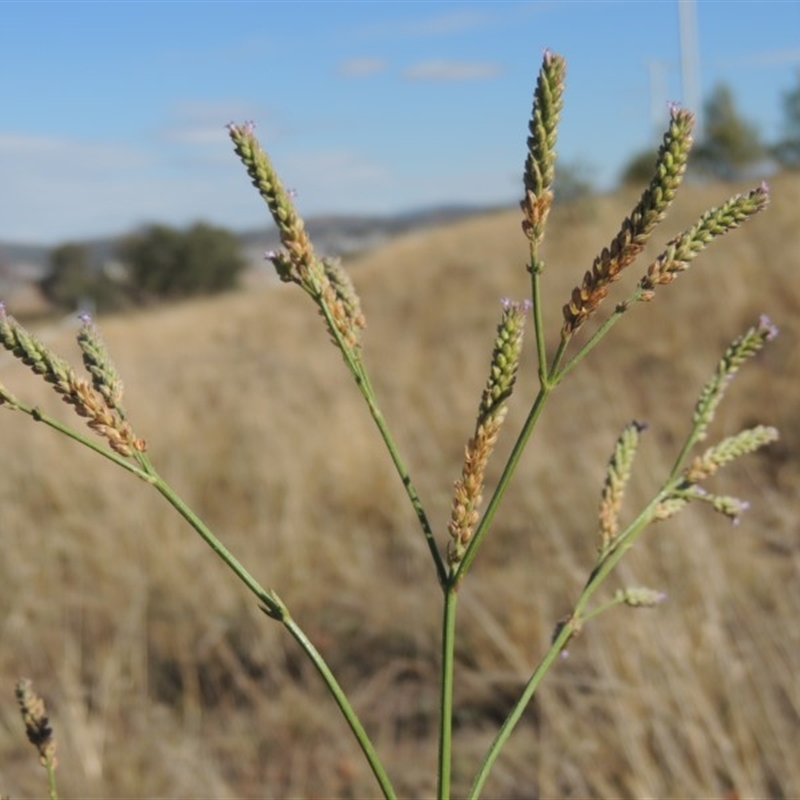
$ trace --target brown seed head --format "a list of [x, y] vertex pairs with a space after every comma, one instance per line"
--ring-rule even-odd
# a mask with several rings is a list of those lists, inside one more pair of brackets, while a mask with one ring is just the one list
[[694, 121], [691, 114], [676, 107], [672, 107], [670, 124], [658, 154], [655, 176], [631, 213], [623, 222], [615, 239], [595, 258], [591, 270], [586, 272], [582, 284], [573, 290], [570, 301], [562, 308], [565, 322], [562, 332], [563, 337], [569, 336], [583, 324], [607, 295], [609, 284], [618, 279], [622, 271], [631, 264], [643, 249], [656, 226], [664, 217], [669, 206], [674, 198], [685, 171], [692, 140], [691, 129]]

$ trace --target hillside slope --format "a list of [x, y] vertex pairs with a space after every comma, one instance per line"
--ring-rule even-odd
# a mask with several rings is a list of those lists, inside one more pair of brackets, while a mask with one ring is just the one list
[[[492, 776], [486, 796], [797, 796], [800, 780], [794, 745], [800, 723], [800, 543], [797, 524], [800, 289], [800, 177], [778, 177], [769, 210], [716, 245], [651, 304], [633, 308], [604, 344], [556, 391], [463, 594], [457, 676], [454, 792], [464, 794], [485, 746], [580, 588], [594, 557], [597, 504], [607, 459], [620, 429], [633, 418], [650, 423], [627, 500], [631, 510], [649, 496], [681, 447], [697, 394], [730, 340], [768, 312], [782, 335], [737, 378], [715, 422], [714, 436], [729, 434], [757, 421], [780, 427], [781, 443], [721, 474], [714, 488], [752, 501], [738, 529], [706, 509], [694, 509], [648, 532], [623, 565], [617, 585], [643, 584], [667, 591], [670, 601], [656, 611], [617, 611], [591, 624], [547, 680]], [[0, 478], [0, 677], [0, 792], [34, 797], [43, 787], [13, 709], [12, 681], [26, 674], [48, 699], [58, 732], [62, 796], [283, 797], [370, 796], [376, 788], [332, 702], [280, 628], [265, 618], [197, 538], [147, 487], [17, 413], [0, 413], [3, 468]], [[352, 692], [401, 795], [423, 797], [434, 791], [439, 595], [422, 536], [368, 415], [307, 298], [294, 287], [278, 286], [99, 322], [127, 387], [125, 402], [136, 431], [147, 438], [155, 464], [263, 582], [275, 588]], [[510, 210], [403, 237], [348, 264], [365, 306], [365, 354], [383, 408], [443, 544], [451, 494], [482, 387], [503, 297], [524, 298], [529, 286], [518, 213]], [[599, 249], [610, 240], [635, 196], [598, 197], [591, 218], [576, 220], [568, 208], [557, 210], [548, 234], [544, 283], [550, 343], [557, 342], [561, 307]], [[488, 480], [495, 480], [536, 389], [531, 336], [522, 377]], [[649, 255], [731, 190], [688, 186]], [[17, 364], [2, 363], [0, 378], [17, 396], [65, 414], [52, 392]], [[52, 343], [79, 361], [66, 333]], [[648, 262], [630, 270], [634, 281]]]

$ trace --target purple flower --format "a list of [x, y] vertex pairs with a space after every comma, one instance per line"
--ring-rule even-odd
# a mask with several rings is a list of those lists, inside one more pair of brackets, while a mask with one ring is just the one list
[[759, 320], [759, 331], [763, 333], [766, 341], [770, 341], [776, 338], [779, 332], [777, 327], [766, 314], [762, 314]]

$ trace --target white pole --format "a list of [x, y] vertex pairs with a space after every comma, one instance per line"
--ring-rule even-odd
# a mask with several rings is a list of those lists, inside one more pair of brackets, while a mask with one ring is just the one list
[[654, 143], [659, 143], [668, 117], [668, 105], [667, 70], [667, 63], [661, 60], [651, 59], [648, 62], [650, 101], [650, 112]]
[[683, 103], [687, 109], [694, 113], [696, 119], [694, 136], [696, 140], [702, 137], [703, 127], [702, 110], [702, 100], [700, 94], [699, 59], [699, 50], [697, 30], [697, 18], [695, 0], [678, 0], [682, 94]]

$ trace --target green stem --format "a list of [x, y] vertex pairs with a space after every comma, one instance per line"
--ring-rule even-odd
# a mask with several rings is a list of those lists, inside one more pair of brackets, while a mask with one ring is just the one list
[[153, 470], [153, 485], [202, 538], [228, 567], [234, 572], [239, 579], [251, 592], [262, 603], [273, 613], [278, 614], [283, 610], [273, 599], [272, 592], [264, 589], [238, 560], [171, 487]]
[[[313, 662], [356, 737], [387, 800], [395, 797], [391, 784], [369, 738], [340, 686], [319, 653], [303, 632], [291, 618], [286, 607], [273, 591], [264, 589], [238, 560], [160, 475], [155, 470], [146, 454], [137, 454], [138, 467], [119, 455], [97, 444], [96, 442], [37, 409], [15, 401], [15, 408], [46, 424], [70, 438], [80, 443], [151, 484], [190, 525], [263, 605], [265, 612], [283, 623]], [[54, 781], [51, 790], [51, 797], [54, 797]]]
[[656, 496], [640, 513], [636, 518], [625, 530], [607, 553], [592, 571], [576, 604], [573, 611], [573, 618], [582, 619], [583, 611], [591, 597], [613, 570], [641, 533], [653, 520], [654, 508], [669, 494], [668, 489], [664, 488]]
[[203, 539], [256, 597], [263, 605], [264, 612], [282, 623], [299, 644], [314, 664], [354, 734], [387, 800], [393, 800], [395, 796], [392, 786], [365, 730], [341, 687], [321, 655], [298, 625], [292, 619], [286, 606], [274, 592], [263, 588], [247, 570], [192, 510], [153, 469], [151, 474], [154, 486]]
[[572, 612], [567, 623], [561, 628], [544, 657], [535, 670], [495, 738], [484, 759], [474, 782], [469, 796], [470, 800], [477, 800], [488, 777], [490, 771], [505, 743], [513, 731], [531, 700], [545, 675], [558, 655], [583, 622], [582, 612], [590, 599], [624, 555], [644, 528], [651, 522], [654, 508], [665, 496], [667, 489], [663, 489], [645, 508], [620, 537], [619, 542], [595, 568], [590, 575]]
[[433, 560], [439, 584], [444, 590], [448, 580], [447, 568], [438, 547], [429, 521], [418, 493], [377, 402], [377, 398], [369, 380], [365, 366], [343, 339], [334, 321], [321, 296], [314, 298], [325, 318], [337, 344], [362, 396], [366, 402], [373, 419], [385, 444], [408, 497], [415, 512]]
[[544, 315], [543, 310], [540, 276], [545, 266], [539, 261], [533, 244], [530, 245], [530, 253], [531, 291], [535, 335], [537, 354], [537, 364], [540, 386], [547, 385], [546, 346], [544, 328]]
[[644, 293], [642, 288], [638, 287], [624, 302], [620, 303], [611, 315], [595, 332], [579, 351], [553, 378], [556, 383], [561, 380], [570, 372], [595, 348], [633, 303], [640, 301]]
[[386, 446], [396, 470], [402, 482], [417, 517], [435, 566], [439, 585], [444, 589], [448, 579], [446, 566], [438, 547], [429, 521], [418, 493], [411, 479], [410, 474], [404, 463], [383, 415], [378, 406], [366, 373], [364, 373], [362, 379], [357, 382], [375, 423]]
[[437, 796], [438, 800], [449, 800], [451, 788], [452, 738], [455, 631], [457, 592], [451, 587], [447, 587], [444, 596], [442, 649], [440, 712], [440, 725], [438, 777], [438, 787]]
[[46, 767], [48, 787], [49, 800], [58, 800], [57, 787], [55, 773], [55, 766], [53, 763], [52, 758], [48, 757], [45, 767]]
[[381, 762], [362, 724], [353, 709], [347, 697], [324, 660], [312, 643], [301, 629], [287, 613], [282, 622], [287, 629], [313, 663], [328, 688], [356, 738], [380, 786], [385, 800], [396, 800], [396, 794]]
[[701, 424], [695, 421], [689, 434], [685, 442], [674, 463], [668, 479], [671, 483], [675, 481], [682, 466], [690, 450], [697, 444], [701, 437]]
[[512, 478], [532, 432], [539, 417], [552, 387], [546, 384], [539, 391], [510, 455], [500, 478], [483, 516], [475, 530], [453, 580], [454, 589], [458, 589], [472, 563], [498, 509], [507, 488]]
[[479, 797], [493, 765], [507, 740], [511, 734], [545, 675], [574, 632], [572, 627], [565, 625], [554, 639], [547, 653], [539, 664], [526, 685], [524, 691], [498, 732], [480, 767], [468, 796], [469, 800], [475, 800]]
[[75, 441], [83, 445], [147, 482], [152, 484], [153, 480], [149, 474], [132, 463], [126, 458], [100, 444], [95, 440], [64, 424], [35, 407], [16, 401], [13, 407], [30, 416], [33, 420], [41, 422]]

